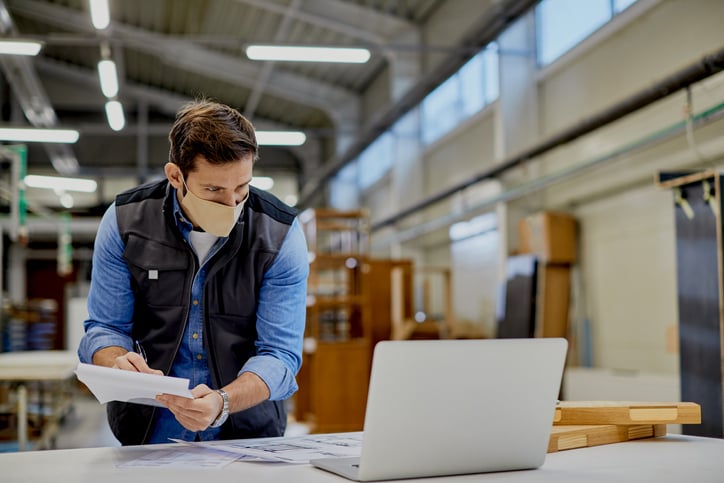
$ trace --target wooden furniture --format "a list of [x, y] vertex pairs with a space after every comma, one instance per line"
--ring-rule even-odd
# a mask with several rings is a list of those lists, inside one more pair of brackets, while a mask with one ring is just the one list
[[559, 212], [546, 212], [533, 213], [521, 220], [519, 224], [520, 252], [536, 254], [541, 262], [557, 264], [570, 264], [575, 263], [577, 254], [577, 223], [571, 215]]
[[673, 190], [672, 203], [675, 217], [677, 270], [681, 399], [698, 403], [702, 406], [702, 425], [684, 426], [684, 434], [724, 437], [723, 374], [722, 328], [724, 323], [724, 307], [723, 278], [724, 258], [722, 252], [722, 199], [721, 195], [722, 175], [713, 169], [699, 172], [659, 172], [655, 180], [658, 187]]
[[314, 432], [359, 431], [363, 425], [372, 353], [370, 312], [368, 308], [368, 295], [362, 280], [368, 246], [369, 218], [365, 211], [341, 211], [325, 209], [314, 209], [303, 212], [300, 217], [308, 244], [310, 265], [310, 274], [308, 282], [307, 318], [302, 369], [298, 377], [300, 387], [295, 399], [295, 413], [298, 420], [308, 423]]
[[[467, 482], [555, 482], [559, 483], [602, 482], [635, 482], [679, 483], [683, 481], [700, 482], [719, 482], [724, 472], [724, 440], [680, 435], [669, 435], [659, 438], [642, 439], [619, 444], [612, 444], [548, 453], [541, 467], [535, 470], [442, 477], [399, 481], [448, 483]], [[152, 459], [156, 451], [160, 455], [170, 452], [191, 452], [192, 448], [178, 443], [170, 444], [117, 447], [107, 447], [0, 454], [3, 481], [18, 482], [61, 481], [95, 483], [156, 483], [160, 481], [173, 481], [177, 483], [194, 483], [212, 478], [215, 483], [236, 483], [243, 481], [262, 483], [294, 482], [299, 483], [339, 483], [346, 480], [306, 464], [262, 464], [252, 461], [240, 460], [223, 467], [211, 469], [194, 465], [150, 469], [146, 467], [120, 466], [143, 457]]]
[[[442, 267], [416, 267], [411, 259], [384, 259], [370, 258], [365, 261], [363, 269], [363, 283], [368, 297], [372, 323], [371, 327], [372, 345], [382, 340], [431, 339], [454, 338], [456, 333], [450, 269]], [[439, 291], [442, 301], [442, 312], [435, 312], [431, 303], [433, 290]], [[415, 287], [421, 289], [421, 299], [415, 299]]]
[[520, 254], [532, 254], [537, 258], [535, 321], [532, 335], [536, 337], [558, 337], [569, 338], [568, 327], [570, 296], [570, 278], [571, 266], [576, 262], [577, 252], [577, 222], [570, 214], [556, 212], [539, 212], [522, 219], [519, 224]]
[[[411, 260], [397, 260], [374, 258], [367, 258], [364, 264], [362, 281], [369, 301], [368, 307], [370, 312], [371, 326], [370, 334], [372, 348], [378, 341], [394, 339], [395, 314], [399, 314], [400, 318], [412, 317], [414, 310], [411, 291], [413, 263]], [[393, 275], [400, 280], [393, 280]]]

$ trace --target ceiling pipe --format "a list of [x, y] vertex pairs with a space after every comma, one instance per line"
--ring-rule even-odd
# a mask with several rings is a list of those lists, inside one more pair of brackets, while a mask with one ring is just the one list
[[[392, 235], [379, 239], [375, 239], [371, 244], [371, 250], [382, 250], [394, 243], [404, 243], [420, 237], [438, 229], [448, 227], [457, 222], [463, 221], [493, 207], [500, 202], [507, 202], [528, 195], [569, 179], [601, 164], [620, 159], [624, 156], [643, 150], [672, 139], [687, 131], [689, 122], [695, 127], [705, 126], [724, 118], [724, 102], [714, 107], [692, 117], [691, 121], [683, 121], [667, 127], [618, 149], [600, 156], [526, 182], [474, 203], [466, 203], [462, 210], [455, 210], [407, 229], [398, 230]], [[724, 139], [715, 146], [716, 153], [724, 153]], [[700, 155], [696, 157], [701, 161]]]
[[431, 92], [448, 78], [454, 74], [481, 49], [493, 41], [510, 25], [537, 4], [539, 0], [513, 0], [503, 3], [502, 7], [494, 12], [463, 39], [456, 55], [451, 55], [430, 73], [425, 73], [419, 82], [406, 93], [356, 139], [343, 155], [320, 168], [321, 173], [307, 180], [300, 194], [299, 208], [309, 206], [314, 198], [322, 192], [320, 188], [340, 170], [355, 158], [381, 134], [390, 128], [399, 119], [418, 104]]
[[601, 112], [577, 122], [574, 126], [550, 137], [534, 146], [462, 182], [425, 199], [392, 216], [372, 224], [371, 228], [372, 232], [394, 224], [407, 217], [482, 181], [494, 178], [505, 172], [537, 157], [557, 147], [567, 143], [623, 117], [671, 94], [724, 70], [724, 48], [706, 56], [660, 81]]

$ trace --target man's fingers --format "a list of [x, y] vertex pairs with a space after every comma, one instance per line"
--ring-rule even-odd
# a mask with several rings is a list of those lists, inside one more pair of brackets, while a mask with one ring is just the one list
[[199, 385], [192, 389], [193, 399], [184, 397], [166, 394], [160, 394], [156, 396], [156, 399], [167, 407], [174, 415], [180, 424], [186, 428], [193, 431], [205, 430], [214, 419], [219, 410], [218, 403], [215, 399], [217, 397], [211, 389], [204, 385]]
[[163, 375], [162, 371], [150, 368], [144, 358], [140, 355], [134, 352], [130, 352], [118, 357], [115, 360], [115, 367], [120, 369], [153, 374]]

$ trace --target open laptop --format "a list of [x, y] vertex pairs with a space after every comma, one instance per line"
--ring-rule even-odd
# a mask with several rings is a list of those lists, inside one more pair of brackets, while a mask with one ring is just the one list
[[361, 454], [360, 458], [328, 458], [311, 460], [314, 466], [357, 481], [381, 480], [515, 470], [537, 468], [544, 463], [563, 371], [567, 347], [566, 339], [541, 338], [533, 339], [443, 340], [381, 341], [375, 348], [365, 417]]

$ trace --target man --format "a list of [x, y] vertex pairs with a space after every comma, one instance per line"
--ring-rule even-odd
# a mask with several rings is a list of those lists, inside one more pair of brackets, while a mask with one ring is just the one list
[[247, 119], [230, 107], [207, 101], [189, 103], [180, 110], [169, 135], [170, 153], [164, 180], [140, 186], [118, 195], [103, 217], [95, 241], [92, 276], [85, 333], [78, 350], [81, 361], [120, 369], [189, 378], [194, 399], [162, 394], [156, 398], [165, 408], [112, 401], [107, 408], [110, 427], [122, 444], [165, 443], [171, 438], [187, 440], [229, 439], [283, 435], [287, 423], [284, 403], [297, 389], [295, 377], [300, 367], [305, 314], [308, 267], [306, 243], [294, 210], [271, 195], [250, 186], [258, 150], [254, 129]]

